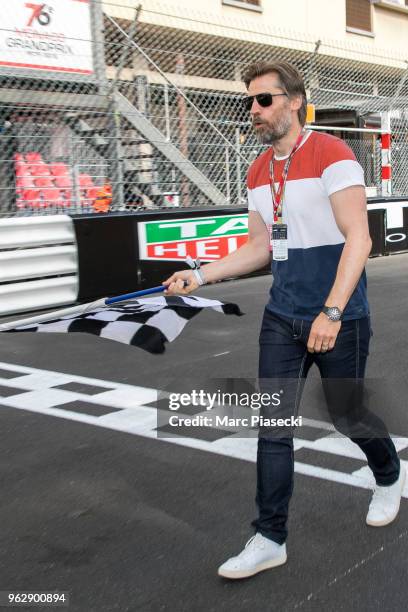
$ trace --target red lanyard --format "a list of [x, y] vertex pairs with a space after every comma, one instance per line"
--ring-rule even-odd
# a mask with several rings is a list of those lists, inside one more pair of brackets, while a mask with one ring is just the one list
[[273, 165], [274, 159], [274, 151], [272, 154], [270, 165], [270, 185], [273, 205], [274, 221], [276, 223], [282, 223], [282, 202], [290, 165], [293, 157], [300, 145], [304, 136], [304, 131], [302, 130], [286, 162], [278, 185], [278, 189], [275, 189], [275, 185]]

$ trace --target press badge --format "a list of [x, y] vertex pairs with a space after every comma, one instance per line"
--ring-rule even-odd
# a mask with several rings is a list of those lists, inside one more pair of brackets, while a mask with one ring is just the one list
[[287, 224], [274, 224], [272, 227], [271, 243], [272, 249], [272, 254], [273, 260], [278, 261], [284, 261], [288, 259], [288, 249], [287, 228]]

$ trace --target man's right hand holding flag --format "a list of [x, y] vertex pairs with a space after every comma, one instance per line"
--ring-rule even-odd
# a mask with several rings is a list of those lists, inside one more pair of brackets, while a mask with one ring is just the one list
[[[238, 249], [220, 260], [209, 263], [199, 269], [199, 274], [205, 284], [211, 283], [226, 279], [248, 274], [267, 265], [270, 261], [269, 238], [268, 230], [259, 213], [254, 211], [248, 211], [248, 241]], [[200, 285], [195, 273], [198, 270], [183, 270], [174, 273], [162, 283], [167, 286], [165, 294], [186, 295], [196, 290]], [[183, 286], [185, 281], [189, 282], [187, 286]]]

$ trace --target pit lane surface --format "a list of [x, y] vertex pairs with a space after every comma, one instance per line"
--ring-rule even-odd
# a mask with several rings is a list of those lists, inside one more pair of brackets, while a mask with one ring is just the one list
[[[0, 385], [2, 503], [1, 507], [0, 590], [62, 590], [70, 592], [70, 610], [89, 612], [119, 610], [334, 610], [404, 610], [407, 598], [405, 550], [408, 542], [407, 501], [403, 500], [399, 518], [392, 526], [377, 530], [366, 527], [364, 521], [370, 494], [367, 489], [323, 477], [326, 470], [350, 475], [361, 468], [361, 459], [304, 446], [297, 451], [298, 462], [319, 469], [315, 476], [297, 473], [291, 509], [288, 564], [245, 581], [229, 582], [216, 577], [216, 567], [229, 556], [239, 551], [251, 533], [249, 522], [254, 516], [255, 465], [248, 454], [242, 459], [136, 434], [142, 413], [133, 407], [126, 432], [107, 428], [125, 413], [119, 401], [121, 385], [160, 389], [183, 376], [254, 377], [256, 373], [258, 327], [270, 280], [265, 277], [231, 282], [204, 288], [201, 295], [237, 302], [247, 315], [239, 319], [203, 312], [161, 356], [153, 356], [133, 348], [83, 335], [20, 334], [0, 336], [0, 360], [4, 364]], [[407, 359], [408, 256], [399, 255], [368, 262], [369, 291], [374, 331], [367, 375], [405, 379]], [[116, 400], [107, 403], [106, 393], [117, 393]], [[406, 397], [401, 397], [401, 412], [406, 411]], [[401, 449], [401, 459], [408, 459], [407, 448]], [[39, 403], [37, 390], [42, 390], [44, 401]], [[68, 375], [54, 378], [53, 372]]]

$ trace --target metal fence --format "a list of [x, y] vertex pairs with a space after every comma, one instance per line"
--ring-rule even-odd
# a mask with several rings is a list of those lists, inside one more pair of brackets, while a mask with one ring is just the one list
[[[196, 206], [245, 203], [245, 179], [249, 163], [262, 151], [253, 134], [241, 101], [244, 90], [240, 75], [251, 61], [273, 57], [293, 62], [304, 74], [310, 100], [321, 113], [353, 112], [358, 126], [380, 127], [380, 113], [389, 113], [392, 133], [393, 189], [395, 194], [408, 194], [408, 113], [406, 106], [408, 96], [407, 63], [386, 51], [375, 56], [371, 49], [327, 40], [314, 41], [304, 36], [280, 32], [267, 25], [254, 29], [252, 23], [228, 21], [228, 29], [216, 24], [212, 16], [190, 10], [188, 18], [174, 12], [174, 6], [154, 2], [155, 9], [149, 9], [149, 1], [140, 8], [130, 0], [120, 0], [100, 3], [93, 0], [91, 6], [93, 33], [91, 38], [95, 72], [91, 78], [67, 77], [48, 72], [9, 67], [0, 69], [0, 144], [1, 148], [0, 193], [0, 214], [5, 216], [62, 212], [74, 213], [175, 206]], [[367, 185], [379, 191], [381, 184], [381, 157], [379, 135], [355, 133], [345, 137], [365, 171]], [[11, 12], [13, 4], [7, 0], [2, 10]]]

